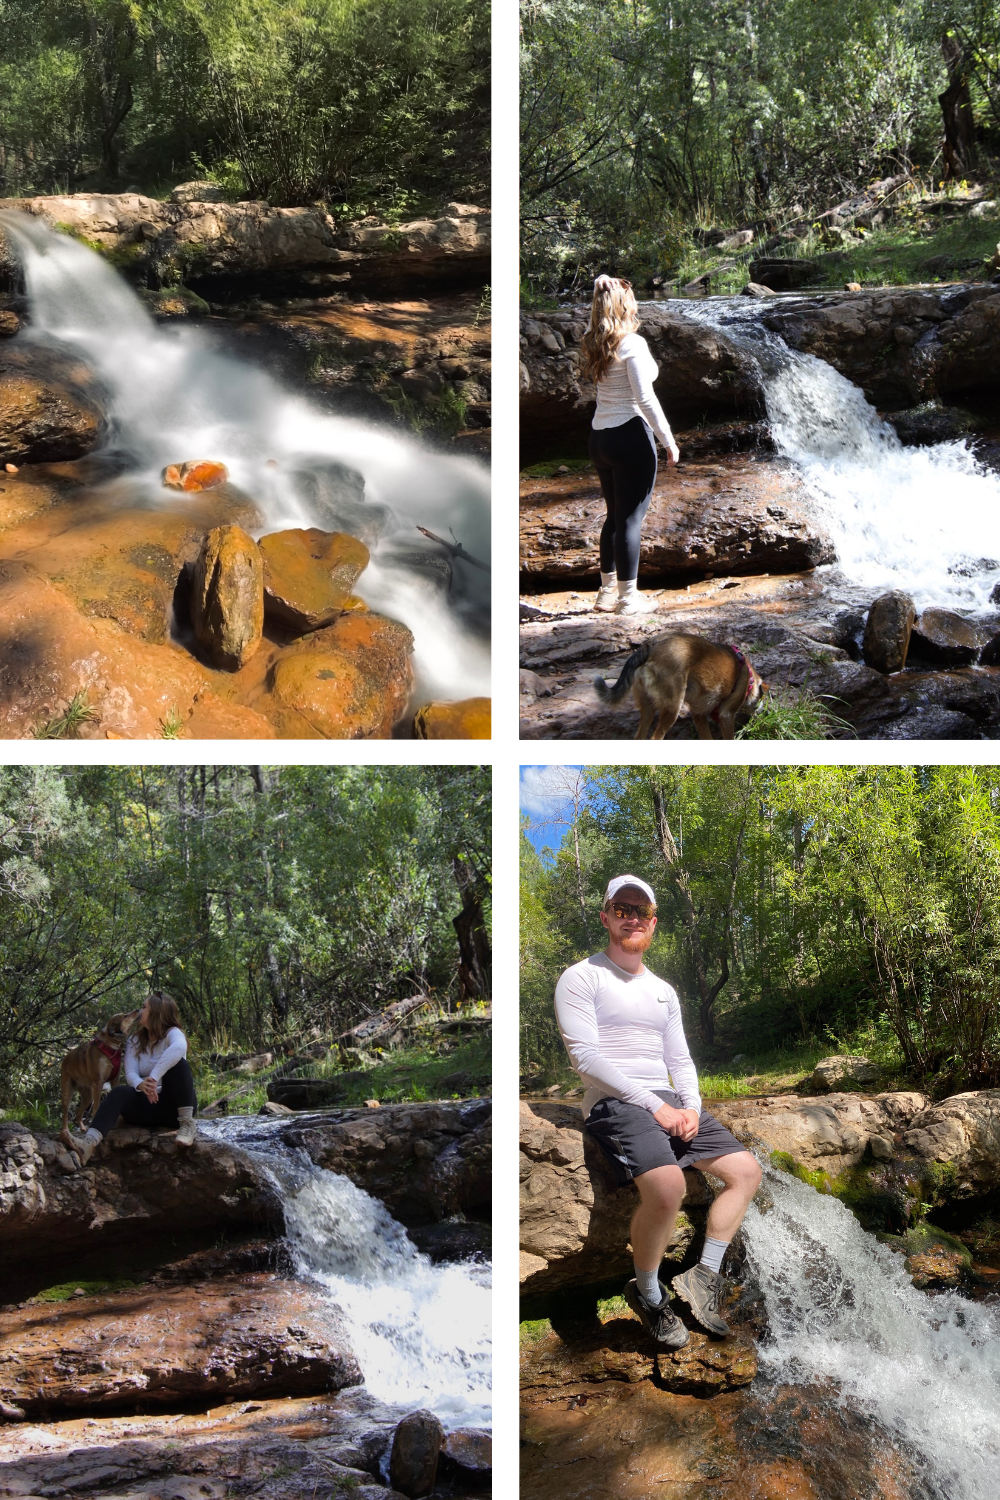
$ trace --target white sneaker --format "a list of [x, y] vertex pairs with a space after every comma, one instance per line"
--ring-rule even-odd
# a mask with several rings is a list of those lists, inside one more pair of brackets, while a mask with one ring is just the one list
[[96, 1148], [98, 1142], [87, 1136], [80, 1137], [69, 1136], [72, 1151], [78, 1159], [81, 1167], [85, 1167], [88, 1163]]
[[176, 1136], [176, 1142], [177, 1146], [190, 1147], [195, 1143], [197, 1130], [196, 1124], [193, 1118], [180, 1121]]
[[604, 612], [615, 612], [618, 602], [617, 582], [609, 585], [602, 585], [599, 589], [593, 607], [595, 611]]
[[641, 615], [650, 613], [656, 609], [656, 603], [645, 596], [637, 592], [619, 598], [615, 607], [615, 613], [619, 615]]

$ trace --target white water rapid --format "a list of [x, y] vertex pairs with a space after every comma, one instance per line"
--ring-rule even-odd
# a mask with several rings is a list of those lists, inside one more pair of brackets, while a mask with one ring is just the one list
[[383, 1205], [343, 1177], [314, 1165], [304, 1151], [283, 1145], [272, 1122], [252, 1117], [235, 1117], [228, 1120], [199, 1122], [199, 1132], [220, 1137], [254, 1155], [274, 1182], [283, 1204], [287, 1240], [300, 1275], [322, 1286], [343, 1317], [351, 1347], [363, 1371], [366, 1389], [386, 1404], [409, 1411], [420, 1407], [433, 1410], [446, 1428], [491, 1425], [491, 1266], [477, 1261], [435, 1265], [417, 1249]]
[[900, 1256], [877, 1242], [834, 1197], [823, 1195], [789, 1175], [765, 1167], [765, 1190], [773, 1205], [751, 1208], [744, 1225], [751, 1273], [764, 1292], [772, 1340], [759, 1348], [762, 1373], [779, 1383], [833, 1382], [845, 1404], [870, 1416], [914, 1459], [933, 1500], [996, 1500], [1000, 1484], [1000, 1306], [974, 1303], [952, 1292], [929, 1296], [913, 1287]]
[[[25, 338], [70, 351], [96, 373], [104, 390], [110, 434], [105, 445], [124, 458], [130, 471], [120, 485], [146, 505], [178, 498], [161, 487], [162, 467], [194, 458], [224, 461], [234, 483], [256, 500], [266, 518], [266, 533], [299, 525], [354, 532], [367, 542], [374, 554], [359, 586], [368, 605], [407, 625], [415, 636], [415, 668], [420, 696], [453, 699], [489, 694], [489, 574], [456, 558], [450, 590], [441, 580], [441, 552], [415, 529], [421, 525], [487, 563], [490, 550], [490, 489], [488, 475], [476, 461], [431, 452], [414, 439], [356, 419], [325, 414], [284, 390], [260, 368], [219, 352], [202, 329], [158, 326], [130, 287], [96, 252], [23, 212], [5, 211], [0, 221], [22, 264], [31, 316]], [[344, 467], [364, 476], [364, 502], [345, 494]]]
[[916, 448], [903, 446], [891, 426], [881, 420], [860, 389], [819, 358], [796, 351], [759, 322], [760, 309], [740, 297], [683, 304], [684, 315], [718, 328], [753, 354], [761, 370], [767, 412], [776, 449], [801, 471], [817, 515], [836, 546], [839, 569], [848, 582], [873, 590], [900, 588], [912, 595], [919, 609], [932, 605], [977, 611], [987, 608], [991, 590], [1000, 579], [1000, 476], [981, 467], [962, 440]]

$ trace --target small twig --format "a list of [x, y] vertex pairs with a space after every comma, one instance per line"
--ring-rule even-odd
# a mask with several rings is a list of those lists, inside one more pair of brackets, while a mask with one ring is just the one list
[[417, 530], [423, 535], [434, 542], [444, 547], [452, 557], [459, 558], [484, 571], [491, 571], [490, 565], [485, 564], [471, 555], [459, 544], [446, 541], [422, 526], [418, 526]]

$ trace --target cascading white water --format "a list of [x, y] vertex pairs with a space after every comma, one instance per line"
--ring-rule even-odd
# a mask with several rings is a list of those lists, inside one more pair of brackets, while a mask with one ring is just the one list
[[491, 1425], [491, 1266], [477, 1261], [435, 1265], [417, 1249], [383, 1205], [345, 1178], [314, 1165], [304, 1152], [282, 1145], [272, 1122], [237, 1117], [224, 1121], [200, 1122], [199, 1131], [220, 1136], [254, 1155], [271, 1177], [283, 1202], [287, 1240], [300, 1274], [324, 1287], [346, 1322], [350, 1344], [364, 1374], [366, 1388], [384, 1403], [409, 1410], [422, 1407], [434, 1410], [445, 1427]]
[[[147, 505], [178, 498], [161, 487], [162, 467], [191, 458], [224, 461], [234, 482], [254, 498], [266, 518], [265, 532], [300, 526], [350, 530], [367, 541], [374, 555], [359, 587], [370, 606], [406, 624], [414, 634], [417, 683], [422, 696], [452, 699], [489, 694], [489, 574], [456, 558], [450, 592], [441, 584], [441, 551], [416, 531], [418, 524], [447, 539], [451, 533], [471, 556], [488, 562], [490, 547], [490, 493], [488, 476], [477, 462], [431, 452], [412, 439], [356, 419], [324, 414], [282, 388], [255, 365], [219, 353], [201, 329], [157, 326], [128, 284], [94, 251], [27, 214], [6, 210], [0, 220], [22, 263], [30, 311], [27, 338], [68, 348], [95, 371], [105, 391], [110, 445], [128, 461], [127, 492]], [[346, 497], [335, 476], [345, 467], [364, 476], [364, 503]]]
[[822, 360], [794, 350], [759, 322], [760, 311], [744, 298], [684, 304], [684, 315], [717, 327], [751, 351], [760, 366], [768, 415], [776, 449], [800, 469], [819, 516], [836, 547], [839, 568], [849, 582], [874, 590], [898, 588], [912, 594], [919, 609], [932, 605], [982, 611], [1000, 575], [1000, 476], [983, 469], [963, 441], [953, 441], [920, 448], [903, 447], [891, 426], [881, 420], [860, 389]]
[[762, 1372], [779, 1383], [834, 1382], [843, 1401], [875, 1419], [915, 1459], [936, 1500], [996, 1500], [1000, 1470], [1000, 1307], [973, 1303], [952, 1292], [930, 1296], [915, 1289], [899, 1255], [877, 1242], [835, 1198], [820, 1194], [789, 1175], [766, 1167], [765, 1190], [772, 1205], [749, 1210], [744, 1229], [751, 1272], [763, 1290], [772, 1338], [759, 1349]]

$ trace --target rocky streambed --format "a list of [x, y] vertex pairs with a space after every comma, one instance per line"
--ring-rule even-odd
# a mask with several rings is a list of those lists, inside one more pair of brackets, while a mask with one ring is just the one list
[[[1000, 1182], [994, 1143], [1000, 1091], [989, 1090], [935, 1103], [917, 1093], [838, 1092], [713, 1102], [712, 1111], [767, 1161], [764, 1185], [726, 1264], [733, 1286], [725, 1309], [733, 1336], [710, 1340], [692, 1323], [691, 1344], [677, 1354], [659, 1353], [618, 1295], [632, 1268], [627, 1240], [635, 1190], [616, 1186], [599, 1151], [583, 1132], [579, 1107], [568, 1101], [525, 1101], [521, 1108], [522, 1365], [522, 1493], [532, 1496], [695, 1496], [707, 1500], [738, 1492], [758, 1500], [798, 1497], [820, 1500], [910, 1500], [939, 1492], [970, 1500], [988, 1496], [1000, 1385], [994, 1358], [973, 1353], [997, 1326], [997, 1270], [987, 1222]], [[712, 1181], [694, 1172], [661, 1275], [664, 1280], [698, 1259]], [[948, 1383], [947, 1403], [970, 1440], [964, 1457], [936, 1423], [939, 1393], [926, 1413], [910, 1384], [923, 1382], [924, 1361]], [[980, 1370], [976, 1396], [969, 1402], [958, 1366], [959, 1342]], [[920, 1217], [931, 1205], [935, 1224]]]
[[[639, 721], [630, 704], [610, 712], [591, 689], [594, 674], [614, 677], [631, 649], [665, 630], [685, 630], [741, 646], [773, 690], [806, 690], [821, 697], [842, 722], [832, 737], [897, 738], [995, 738], [1000, 732], [1000, 683], [995, 665], [1000, 616], [989, 597], [997, 561], [985, 555], [1000, 431], [995, 370], [1000, 291], [991, 285], [771, 298], [748, 313], [745, 298], [723, 299], [707, 314], [677, 302], [642, 306], [642, 327], [661, 368], [656, 390], [676, 426], [683, 459], [676, 469], [661, 468], [644, 530], [639, 580], [656, 609], [645, 619], [594, 614], [599, 534], [606, 511], [594, 471], [583, 458], [594, 393], [578, 379], [576, 349], [585, 327], [584, 309], [532, 314], [522, 319], [522, 445], [521, 538], [522, 738], [628, 738]], [[912, 594], [902, 651], [894, 658], [865, 647], [870, 608], [887, 590]], [[967, 535], [941, 533], [941, 516], [967, 516]], [[682, 718], [668, 737], [694, 737], [693, 725]]]
[[[488, 1371], [470, 1326], [488, 1292], [475, 1288], [488, 1269], [467, 1234], [489, 1213], [489, 1102], [329, 1112], [203, 1126], [194, 1149], [178, 1150], [172, 1132], [113, 1130], [82, 1172], [54, 1138], [11, 1124], [0, 1126], [0, 1223], [5, 1271], [5, 1304], [0, 1309], [0, 1495], [73, 1495], [81, 1500], [211, 1496], [309, 1497], [479, 1494], [490, 1487], [490, 1438], [478, 1415]], [[403, 1341], [388, 1366], [377, 1331], [388, 1295], [397, 1307], [390, 1325]], [[442, 1296], [465, 1326], [460, 1330], [441, 1312]], [[456, 1359], [465, 1383], [448, 1375]]]
[[[0, 313], [0, 500], [0, 734], [106, 738], [457, 738], [489, 736], [488, 613], [468, 600], [483, 597], [486, 478], [490, 415], [489, 312], [481, 292], [489, 251], [489, 215], [472, 207], [450, 204], [443, 218], [400, 226], [335, 226], [320, 212], [182, 199], [166, 204], [127, 195], [10, 201], [7, 211], [6, 293]], [[217, 634], [243, 642], [237, 653], [206, 636], [190, 603], [193, 574], [210, 532], [238, 526], [251, 573], [276, 566], [282, 575], [263, 594], [263, 617], [226, 550], [208, 549], [220, 577], [209, 607]], [[194, 460], [228, 461], [231, 481], [203, 494], [170, 494], [152, 471]], [[255, 541], [276, 536], [285, 561], [258, 559]], [[431, 446], [397, 436], [416, 428]]]

